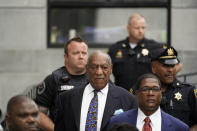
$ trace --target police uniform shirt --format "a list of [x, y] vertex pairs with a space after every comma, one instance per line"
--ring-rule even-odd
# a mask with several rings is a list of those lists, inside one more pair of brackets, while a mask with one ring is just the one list
[[164, 111], [173, 116], [181, 120], [191, 127], [192, 125], [197, 124], [197, 89], [191, 85], [186, 83], [182, 83], [175, 79], [172, 85], [168, 87], [166, 91], [162, 93], [162, 100], [161, 107]]
[[61, 67], [53, 72], [53, 73], [45, 78], [43, 82], [39, 85], [37, 89], [36, 100], [35, 100], [38, 105], [49, 108], [50, 116], [50, 117], [54, 122], [54, 118], [56, 114], [55, 106], [56, 102], [57, 95], [62, 92], [65, 91], [72, 89], [72, 88], [82, 86], [88, 83], [88, 78], [86, 74], [80, 75], [70, 75], [67, 71], [65, 67]]
[[129, 42], [129, 38], [126, 38], [128, 39], [118, 42], [110, 47], [109, 52], [108, 52], [112, 60], [113, 66], [113, 74], [115, 78], [115, 84], [124, 88], [131, 91], [132, 93], [132, 87], [135, 83], [138, 77], [146, 73], [150, 73], [151, 71], [151, 64], [150, 52], [155, 49], [159, 47], [161, 47], [162, 44], [158, 44], [157, 42], [145, 38], [137, 44], [137, 46], [133, 49], [130, 47]]

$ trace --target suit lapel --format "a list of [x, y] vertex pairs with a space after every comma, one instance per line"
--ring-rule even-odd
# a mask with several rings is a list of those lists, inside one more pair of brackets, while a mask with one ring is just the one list
[[172, 130], [171, 128], [172, 126], [170, 122], [169, 124], [168, 117], [167, 119], [166, 115], [162, 110], [161, 112], [161, 117], [162, 121], [161, 126], [161, 131]]
[[80, 90], [76, 90], [73, 94], [72, 99], [72, 108], [70, 109], [72, 109], [74, 113], [74, 117], [75, 123], [77, 127], [77, 129], [79, 129], [80, 123], [81, 108], [81, 106], [83, 94], [85, 87], [82, 88], [78, 89]]
[[128, 117], [130, 120], [131, 124], [137, 126], [136, 123], [137, 125], [137, 121], [138, 109], [136, 108], [137, 109], [133, 109], [133, 111], [132, 116], [130, 113]]
[[117, 96], [116, 94], [116, 90], [113, 89], [117, 87], [112, 87], [111, 83], [110, 85], [109, 83], [109, 88], [107, 97], [104, 111], [103, 116], [101, 127], [101, 130], [103, 130], [103, 129], [107, 124], [109, 121], [115, 110], [116, 109], [120, 108], [117, 106], [119, 102], [116, 96]]

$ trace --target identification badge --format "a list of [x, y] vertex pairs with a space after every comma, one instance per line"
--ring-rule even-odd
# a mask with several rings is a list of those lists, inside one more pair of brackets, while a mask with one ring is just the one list
[[68, 90], [72, 89], [73, 88], [75, 87], [71, 85], [61, 85], [61, 91]]
[[181, 100], [182, 98], [182, 94], [178, 92], [174, 94], [176, 96], [173, 98], [177, 99], [177, 101]]
[[148, 49], [142, 49], [142, 52], [141, 52], [143, 56], [147, 56], [149, 52]]
[[123, 42], [122, 47], [124, 47], [125, 49], [126, 45], [125, 42], [124, 44]]

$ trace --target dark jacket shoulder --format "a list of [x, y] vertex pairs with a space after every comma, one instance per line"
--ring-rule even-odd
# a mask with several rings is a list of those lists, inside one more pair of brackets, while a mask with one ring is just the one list
[[187, 88], [190, 89], [188, 88], [194, 89], [195, 87], [195, 86], [191, 84], [186, 82], [182, 82], [177, 79], [176, 78], [173, 82], [172, 86], [176, 88], [176, 87], [183, 88]]
[[184, 129], [189, 129], [188, 125], [183, 122], [177, 118], [176, 118], [169, 114], [164, 112], [165, 111], [161, 111], [163, 119], [164, 120], [168, 122], [169, 124], [173, 125], [174, 128], [175, 126], [177, 130], [177, 128], [181, 129], [186, 128]]
[[146, 48], [148, 48], [149, 50], [158, 49], [156, 48], [161, 48], [164, 44], [165, 43], [160, 43], [154, 40], [145, 38], [143, 40], [138, 43], [140, 44]]
[[119, 86], [117, 86], [113, 84], [109, 83], [109, 86], [112, 86], [113, 88], [116, 92], [115, 92], [117, 97], [123, 97], [122, 94], [124, 94], [129, 96], [136, 97], [134, 95], [125, 89]]

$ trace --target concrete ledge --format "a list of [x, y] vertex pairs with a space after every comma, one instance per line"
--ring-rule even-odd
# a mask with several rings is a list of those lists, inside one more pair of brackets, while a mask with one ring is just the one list
[[46, 50], [1, 50], [0, 53], [0, 72], [33, 72], [47, 72], [55, 69], [63, 65], [64, 65], [63, 49], [50, 49]]
[[46, 7], [47, 0], [1, 0], [0, 3], [0, 7], [9, 7], [7, 8], [13, 7], [11, 8], [15, 7], [14, 8], [18, 7], [22, 8], [20, 7], [26, 7], [24, 8], [31, 7], [35, 7], [39, 8], [37, 7], [43, 7], [41, 8]]

